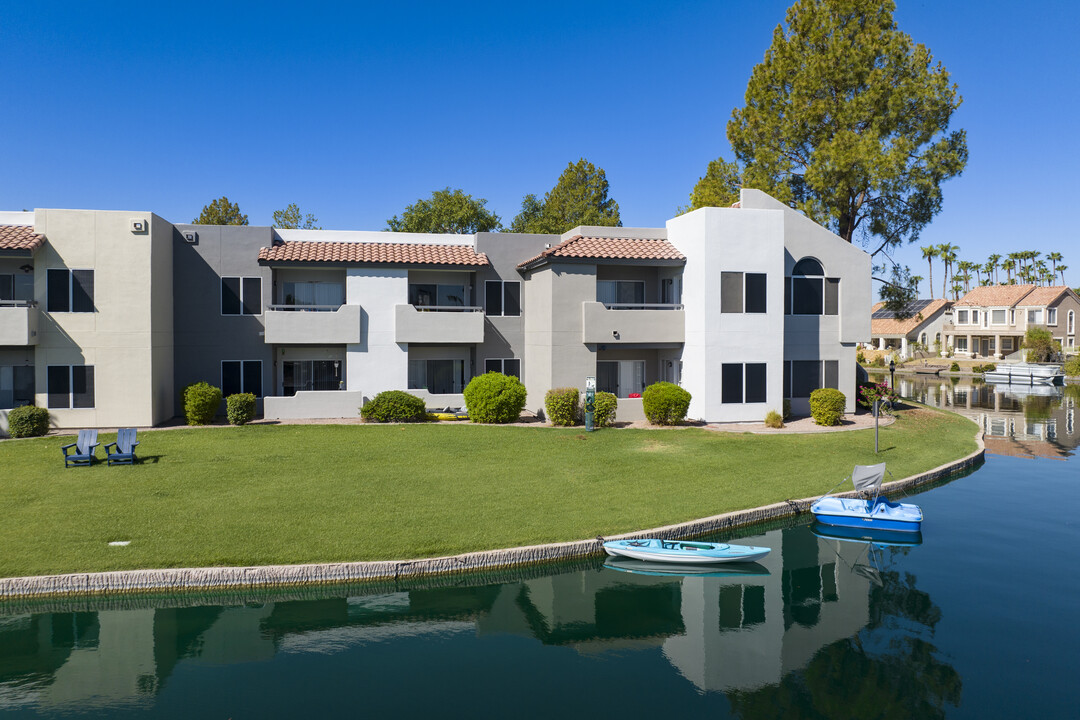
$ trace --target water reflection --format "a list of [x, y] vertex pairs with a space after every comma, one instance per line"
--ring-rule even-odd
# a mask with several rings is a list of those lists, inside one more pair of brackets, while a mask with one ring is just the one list
[[[837, 712], [844, 697], [858, 698], [873, 686], [879, 694], [883, 683], [914, 716], [932, 717], [958, 698], [960, 681], [929, 641], [941, 613], [902, 566], [910, 547], [869, 544], [812, 534], [807, 526], [770, 531], [746, 541], [774, 548], [768, 558], [742, 572], [691, 574], [629, 573], [592, 563], [588, 568], [508, 582], [414, 589], [318, 599], [254, 602], [243, 605], [100, 610], [0, 616], [0, 707], [70, 710], [151, 707], [157, 695], [176, 683], [185, 695], [199, 692], [182, 668], [200, 665], [235, 666], [331, 654], [350, 662], [350, 650], [420, 638], [452, 642], [465, 636], [481, 641], [511, 635], [538, 641], [544, 647], [573, 649], [585, 661], [640, 651], [662, 657], [669, 675], [685, 678], [699, 693], [726, 692], [739, 714], [754, 715], [760, 707], [784, 707], [809, 700], [824, 716], [858, 716], [858, 711]], [[364, 674], [380, 673], [378, 665], [366, 664]], [[393, 685], [397, 678], [372, 678]]]
[[952, 410], [975, 420], [983, 429], [987, 452], [999, 455], [1033, 458], [1065, 459], [1073, 454], [1080, 443], [1080, 431], [1076, 424], [1076, 409], [1080, 401], [1080, 386], [1028, 386], [989, 384], [970, 378], [951, 378], [904, 375], [896, 377], [896, 385], [901, 395], [932, 406]]

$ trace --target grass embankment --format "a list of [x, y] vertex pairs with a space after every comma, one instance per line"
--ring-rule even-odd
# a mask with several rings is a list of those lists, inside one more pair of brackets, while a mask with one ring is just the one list
[[[71, 437], [0, 442], [0, 577], [123, 569], [402, 559], [586, 538], [653, 527], [825, 492], [850, 472], [852, 466], [885, 460], [896, 479], [924, 471], [973, 451], [975, 426], [958, 416], [920, 408], [902, 411], [896, 425], [881, 428], [881, 455], [873, 455], [873, 430], [807, 435], [749, 435], [700, 430], [608, 430], [587, 434], [580, 429], [438, 425], [386, 426], [257, 426], [140, 432], [139, 465], [63, 469], [61, 448]], [[115, 540], [131, 541], [125, 548], [106, 545]], [[100, 451], [114, 437], [102, 434]]]

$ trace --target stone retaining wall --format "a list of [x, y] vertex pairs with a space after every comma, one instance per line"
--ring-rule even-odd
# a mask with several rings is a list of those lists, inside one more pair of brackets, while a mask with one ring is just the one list
[[[669, 539], [690, 538], [807, 512], [817, 497], [786, 501], [754, 509], [731, 512], [684, 523], [619, 535], [570, 542], [470, 553], [446, 557], [410, 560], [320, 564], [144, 570], [24, 577], [0, 579], [0, 599], [35, 599], [187, 592], [215, 593], [266, 588], [284, 589], [312, 585], [401, 582], [423, 577], [444, 576], [594, 557], [603, 553], [602, 544], [605, 540], [650, 537]], [[884, 484], [883, 491], [893, 494], [925, 485], [978, 465], [983, 459], [985, 448], [981, 432], [977, 437], [978, 449], [968, 456], [921, 474]], [[853, 490], [838, 497], [856, 497]]]

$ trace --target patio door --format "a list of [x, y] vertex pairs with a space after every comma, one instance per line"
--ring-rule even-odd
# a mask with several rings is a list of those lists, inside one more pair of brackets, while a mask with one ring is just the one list
[[645, 360], [627, 360], [625, 361], [603, 361], [597, 362], [597, 389], [601, 391], [610, 392], [621, 398], [625, 398], [634, 393], [642, 393], [645, 387]]

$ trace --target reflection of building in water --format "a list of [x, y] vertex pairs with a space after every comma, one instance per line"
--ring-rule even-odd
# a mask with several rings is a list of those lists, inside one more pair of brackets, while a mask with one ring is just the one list
[[922, 378], [898, 378], [896, 382], [900, 394], [926, 404], [952, 410], [971, 418], [983, 429], [987, 452], [995, 454], [1029, 458], [1038, 457], [1064, 459], [1071, 456], [1080, 443], [1080, 434], [1076, 425], [1077, 399], [1080, 394], [1077, 387], [1045, 386], [1025, 386], [979, 383], [964, 379], [935, 378], [929, 382]]
[[336, 653], [358, 645], [463, 633], [487, 634], [510, 633], [536, 638], [545, 644], [568, 646], [586, 654], [641, 648], [659, 650], [675, 669], [702, 691], [749, 689], [779, 682], [785, 673], [805, 666], [818, 649], [855, 633], [868, 622], [869, 588], [866, 579], [849, 572], [863, 546], [814, 540], [806, 528], [772, 532], [747, 541], [775, 548], [758, 571], [721, 577], [647, 576], [600, 568], [502, 584], [421, 590], [345, 598], [275, 602], [235, 607], [123, 610], [0, 618], [0, 708], [72, 708], [148, 702], [174, 679], [180, 664], [239, 664], [272, 660], [280, 653]]

